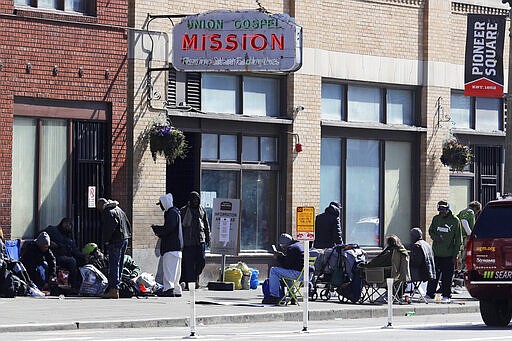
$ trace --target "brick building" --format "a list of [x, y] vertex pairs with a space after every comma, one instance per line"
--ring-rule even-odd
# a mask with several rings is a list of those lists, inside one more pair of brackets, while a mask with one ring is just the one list
[[[319, 213], [332, 201], [342, 202], [343, 239], [349, 243], [358, 243], [371, 252], [381, 249], [384, 235], [395, 233], [407, 243], [411, 226], [428, 227], [439, 199], [449, 198], [456, 213], [471, 200], [486, 202], [502, 192], [504, 152], [504, 107], [502, 99], [468, 98], [463, 96], [466, 14], [473, 13], [507, 15], [509, 9], [497, 0], [357, 0], [335, 1], [246, 1], [234, 2], [180, 1], [134, 2], [130, 17], [131, 31], [129, 52], [131, 113], [134, 118], [133, 198], [134, 256], [148, 267], [156, 267], [156, 241], [148, 225], [161, 222], [162, 214], [154, 204], [163, 192], [174, 193], [177, 205], [185, 204], [189, 190], [201, 191], [205, 206], [214, 197], [242, 198], [241, 252], [239, 258], [264, 271], [271, 259], [270, 248], [281, 231], [295, 233], [295, 210], [297, 206], [314, 206]], [[173, 26], [181, 20], [180, 16], [219, 10], [257, 9], [288, 14], [303, 28], [303, 67], [292, 73], [196, 72], [176, 72], [171, 65]], [[161, 159], [151, 160], [145, 131], [154, 119], [168, 114], [174, 125], [185, 131], [191, 148], [188, 157], [169, 166]], [[462, 172], [454, 172], [440, 163], [442, 144], [452, 136], [473, 147], [476, 159]], [[213, 278], [220, 261], [218, 256], [208, 255], [209, 265], [202, 281]], [[298, 152], [295, 146], [300, 140], [304, 150]]]
[[33, 238], [38, 231], [49, 225], [56, 225], [65, 216], [73, 218], [76, 237], [80, 246], [89, 241], [101, 242], [96, 210], [89, 207], [89, 186], [94, 186], [96, 198], [101, 196], [114, 197], [130, 212], [131, 198], [127, 148], [129, 137], [127, 109], [127, 3], [121, 0], [70, 1], [21, 0], [0, 0], [0, 125], [2, 130], [0, 224], [7, 238]]

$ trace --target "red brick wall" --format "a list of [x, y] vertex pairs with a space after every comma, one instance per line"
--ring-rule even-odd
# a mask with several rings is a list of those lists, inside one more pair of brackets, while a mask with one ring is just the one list
[[[128, 9], [126, 0], [97, 0], [97, 17], [89, 17], [67, 14], [57, 11], [42, 11], [25, 7], [15, 8], [12, 0], [0, 0], [0, 62], [4, 65], [0, 70], [0, 225], [8, 239], [10, 235], [11, 183], [13, 101], [16, 96], [25, 96], [33, 98], [107, 102], [112, 108], [112, 197], [120, 201], [123, 206], [128, 208], [129, 188], [126, 158], [127, 132], [127, 114], [126, 107], [127, 85], [127, 17]], [[31, 74], [25, 71], [28, 61], [32, 64]], [[58, 66], [58, 76], [53, 76], [52, 70], [54, 65]], [[83, 77], [79, 77], [79, 67], [84, 69]], [[110, 73], [109, 78], [104, 77], [107, 69]]]

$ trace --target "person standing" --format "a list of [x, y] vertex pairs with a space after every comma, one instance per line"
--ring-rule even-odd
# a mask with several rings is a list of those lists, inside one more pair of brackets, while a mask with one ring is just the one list
[[461, 222], [462, 226], [462, 234], [465, 241], [470, 234], [474, 226], [476, 220], [481, 210], [482, 206], [480, 202], [476, 201], [471, 201], [468, 205], [468, 207], [460, 211], [457, 216]]
[[462, 243], [462, 237], [460, 220], [451, 212], [449, 203], [445, 200], [440, 200], [437, 205], [438, 214], [433, 217], [429, 230], [429, 234], [432, 240], [432, 247], [434, 254], [434, 260], [436, 268], [436, 278], [428, 282], [427, 291], [427, 295], [429, 299], [434, 299], [439, 280], [441, 279], [442, 303], [449, 303], [451, 298], [451, 287], [453, 279], [454, 270], [456, 259]]
[[199, 277], [205, 266], [205, 248], [210, 245], [210, 230], [205, 210], [200, 204], [200, 197], [197, 192], [192, 191], [189, 196], [189, 200], [187, 205], [183, 207], [180, 211], [182, 221], [183, 237], [184, 244], [183, 249], [181, 280], [184, 284], [185, 290], [188, 290], [188, 282], [195, 282], [198, 289], [199, 285]]
[[411, 280], [414, 282], [427, 282], [436, 278], [434, 254], [431, 246], [423, 238], [423, 234], [420, 228], [412, 228], [410, 231], [411, 240], [412, 244], [410, 250], [410, 268]]
[[342, 238], [340, 219], [340, 205], [336, 202], [331, 202], [324, 212], [316, 216], [315, 221], [315, 238], [313, 246], [316, 248], [321, 249], [329, 248], [343, 243]]
[[173, 204], [173, 197], [171, 193], [167, 193], [159, 198], [158, 204], [164, 213], [164, 226], [152, 225], [153, 232], [160, 238], [160, 257], [162, 258], [163, 274], [163, 292], [158, 296], [173, 297], [182, 297], [180, 282], [183, 244], [183, 236], [181, 218], [179, 210]]
[[99, 198], [97, 207], [100, 212], [102, 228], [102, 238], [105, 243], [108, 256], [109, 266], [108, 291], [101, 297], [111, 299], [115, 299], [119, 298], [119, 291], [123, 267], [124, 257], [128, 244], [128, 240], [131, 235], [131, 225], [124, 211], [118, 205], [120, 204], [116, 201]]

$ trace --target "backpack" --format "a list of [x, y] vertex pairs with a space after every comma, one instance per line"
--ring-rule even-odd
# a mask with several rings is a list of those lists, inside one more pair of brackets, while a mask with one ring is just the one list
[[136, 295], [138, 295], [138, 293], [135, 287], [135, 282], [131, 280], [124, 280], [124, 279], [120, 282], [119, 289], [119, 297], [122, 298], [130, 298]]
[[82, 276], [82, 283], [80, 287], [79, 293], [82, 295], [91, 296], [96, 296], [100, 295], [104, 293], [108, 285], [108, 281], [104, 274], [91, 264], [87, 264], [79, 268], [80, 272]]
[[10, 271], [5, 271], [5, 277], [0, 285], [0, 297], [12, 298], [16, 296], [27, 296], [29, 293], [29, 287], [27, 283], [26, 283], [17, 276]]
[[[271, 295], [270, 296], [269, 279], [267, 279], [263, 282], [262, 286], [262, 290], [264, 298], [265, 299], [269, 299]], [[284, 297], [284, 290], [283, 285], [284, 284], [280, 283], [279, 292], [279, 298], [280, 298]]]

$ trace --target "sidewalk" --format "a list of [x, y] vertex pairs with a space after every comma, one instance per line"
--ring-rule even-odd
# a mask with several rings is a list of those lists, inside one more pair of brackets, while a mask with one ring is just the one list
[[[153, 297], [110, 300], [98, 298], [68, 297], [61, 299], [54, 297], [39, 298], [19, 297], [12, 299], [0, 299], [0, 332], [13, 332], [105, 328], [169, 327], [176, 326], [187, 326], [191, 310], [191, 294], [186, 290], [181, 298]], [[218, 324], [275, 321], [302, 321], [303, 305], [271, 306], [261, 304], [262, 295], [261, 287], [256, 290], [238, 290], [230, 292], [210, 291], [205, 288], [196, 290], [196, 309], [197, 325], [206, 324]], [[326, 302], [320, 300], [309, 303], [309, 320], [322, 320], [367, 318], [387, 316], [387, 305], [355, 304], [339, 303], [338, 298], [334, 297]], [[454, 295], [451, 304], [415, 303], [404, 305], [393, 304], [393, 315], [398, 316], [413, 311], [418, 315], [464, 313], [479, 312], [478, 301], [472, 300], [466, 291], [462, 293]]]

